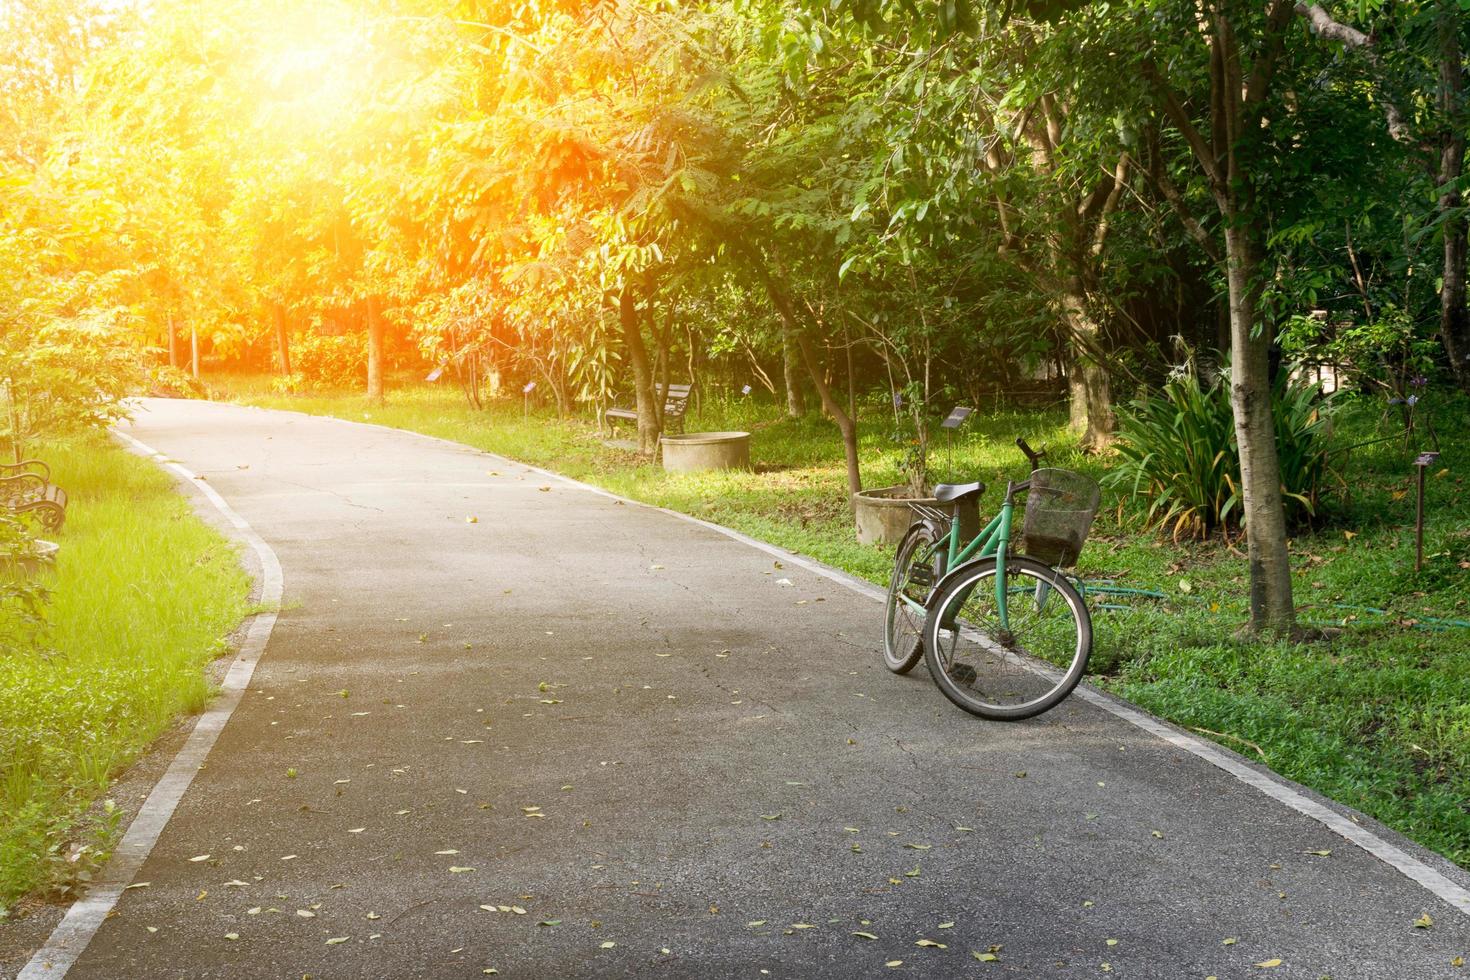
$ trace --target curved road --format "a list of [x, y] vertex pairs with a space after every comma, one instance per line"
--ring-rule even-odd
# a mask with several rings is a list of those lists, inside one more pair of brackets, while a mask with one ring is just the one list
[[[199, 474], [274, 548], [284, 572], [285, 605], [248, 689], [141, 870], [68, 974], [73, 978], [258, 977], [1096, 977], [1464, 978], [1452, 960], [1470, 954], [1470, 917], [1370, 853], [1201, 758], [1078, 697], [1030, 724], [987, 724], [951, 708], [923, 674], [889, 676], [878, 657], [881, 605], [841, 581], [686, 520], [604, 496], [469, 448], [372, 426], [217, 404], [152, 400], [125, 431]], [[1463, 888], [1468, 876], [1365, 819], [1348, 817]], [[38, 956], [30, 976], [55, 975]]]

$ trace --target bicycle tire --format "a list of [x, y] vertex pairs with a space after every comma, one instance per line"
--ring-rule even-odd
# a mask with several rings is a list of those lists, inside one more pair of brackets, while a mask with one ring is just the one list
[[[925, 521], [918, 521], [910, 527], [899, 545], [885, 603], [884, 664], [893, 673], [906, 674], [916, 666], [924, 654], [923, 635], [924, 615], [916, 615], [911, 606], [900, 600], [905, 596], [921, 606], [925, 605], [934, 586], [942, 575], [944, 559], [932, 551], [941, 540], [938, 530]], [[932, 555], [932, 561], [922, 568], [927, 568], [927, 583], [915, 578], [915, 562], [926, 554]]]
[[1034, 717], [1055, 706], [1073, 691], [1084, 675], [1092, 644], [1092, 627], [1086, 604], [1074, 586], [1059, 572], [1038, 561], [1021, 556], [1008, 556], [1005, 563], [1006, 627], [1000, 625], [995, 586], [997, 563], [993, 557], [970, 562], [943, 583], [930, 602], [923, 643], [926, 663], [937, 686], [951, 702], [973, 714], [990, 720], [1013, 721]]

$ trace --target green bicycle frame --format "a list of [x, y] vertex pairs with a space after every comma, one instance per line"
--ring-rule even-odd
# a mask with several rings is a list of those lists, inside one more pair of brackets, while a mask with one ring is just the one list
[[[997, 610], [1002, 628], [1009, 628], [1007, 606], [1005, 566], [1007, 547], [1010, 541], [1014, 503], [1013, 498], [1018, 486], [1008, 483], [1006, 493], [998, 513], [974, 539], [962, 549], [960, 545], [960, 529], [958, 519], [952, 520], [948, 537], [948, 555], [945, 570], [946, 575], [961, 564], [974, 559], [994, 556], [997, 568], [995, 582]], [[963, 597], [958, 605], [963, 606]]]

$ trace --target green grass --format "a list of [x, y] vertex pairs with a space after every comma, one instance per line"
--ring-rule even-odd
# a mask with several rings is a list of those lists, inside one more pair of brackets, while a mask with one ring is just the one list
[[[1292, 542], [1297, 599], [1303, 621], [1345, 629], [1331, 644], [1237, 642], [1231, 635], [1245, 621], [1247, 569], [1241, 555], [1220, 541], [1177, 544], [1140, 528], [1141, 507], [1110, 492], [1077, 570], [1085, 580], [1166, 595], [1092, 594], [1097, 637], [1092, 666], [1097, 682], [1160, 715], [1264, 761], [1277, 771], [1365, 812], [1470, 868], [1470, 705], [1470, 629], [1425, 630], [1427, 617], [1470, 622], [1470, 506], [1463, 473], [1430, 471], [1425, 571], [1413, 573], [1412, 453], [1396, 438], [1353, 450], [1341, 464], [1343, 481], [1315, 531], [1305, 531]], [[368, 408], [356, 392], [277, 397], [260, 378], [227, 378], [227, 390], [240, 401], [398, 427], [450, 439], [560, 472], [630, 497], [705, 518], [885, 584], [892, 556], [888, 550], [855, 544], [847, 504], [840, 446], [834, 426], [816, 417], [789, 421], [770, 402], [717, 401], [691, 411], [688, 430], [751, 430], [754, 472], [672, 475], [629, 452], [609, 447], [592, 424], [535, 411], [528, 419], [514, 400], [472, 411], [455, 390], [408, 382], [392, 392], [387, 405]], [[993, 488], [1025, 471], [1013, 437], [1053, 447], [1053, 462], [1101, 477], [1112, 460], [1070, 452], [1061, 413], [1026, 410], [977, 414], [951, 449], [944, 437], [935, 441], [934, 479], [985, 479]], [[886, 439], [892, 416], [875, 407], [863, 419], [864, 484], [874, 487], [899, 482], [898, 448]], [[1378, 405], [1352, 405], [1338, 421], [1343, 446], [1375, 439], [1394, 431]], [[1460, 422], [1470, 410], [1462, 399], [1442, 408], [1436, 420], [1446, 461], [1470, 456], [1470, 434]], [[993, 507], [999, 496], [992, 488], [983, 501]]]
[[212, 693], [203, 666], [225, 651], [225, 639], [243, 615], [250, 585], [232, 544], [193, 516], [165, 473], [97, 435], [39, 447], [32, 453], [51, 463], [53, 480], [70, 492], [67, 523], [57, 538], [62, 547], [54, 571], [43, 578], [52, 595], [40, 651], [0, 651], [0, 911], [29, 891], [67, 888], [89, 861], [67, 862], [65, 842], [93, 836], [92, 862], [105, 850], [108, 816], [88, 817], [87, 812], [106, 791], [110, 779], [134, 761], [179, 714], [200, 711]]

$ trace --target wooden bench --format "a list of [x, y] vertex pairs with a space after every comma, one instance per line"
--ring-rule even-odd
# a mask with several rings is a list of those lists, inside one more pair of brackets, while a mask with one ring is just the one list
[[64, 523], [67, 494], [63, 489], [49, 482], [49, 467], [41, 461], [32, 460], [14, 464], [0, 464], [0, 507], [16, 514], [33, 514], [45, 531], [52, 533], [59, 531]]
[[[664, 397], [663, 422], [664, 430], [673, 433], [682, 432], [684, 416], [686, 412], [692, 385], [684, 384], [670, 384], [665, 395], [663, 384], [655, 385], [655, 398]], [[637, 421], [637, 412], [635, 408], [612, 407], [606, 410], [604, 414], [607, 419], [611, 420], [615, 419]]]

